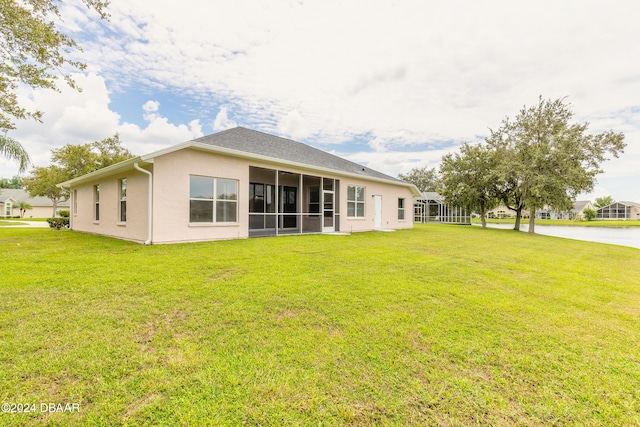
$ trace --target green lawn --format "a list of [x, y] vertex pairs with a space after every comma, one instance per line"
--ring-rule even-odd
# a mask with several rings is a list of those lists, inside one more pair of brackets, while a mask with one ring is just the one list
[[[392, 233], [359, 233], [348, 236], [310, 235], [191, 244], [146, 246], [102, 237], [45, 229], [0, 229], [3, 279], [0, 286], [0, 403], [34, 403], [35, 414], [0, 413], [0, 425], [82, 426], [87, 425], [199, 425], [330, 426], [334, 425], [565, 426], [640, 425], [640, 250], [502, 230], [432, 224]], [[40, 413], [40, 403], [80, 404], [79, 413]]]

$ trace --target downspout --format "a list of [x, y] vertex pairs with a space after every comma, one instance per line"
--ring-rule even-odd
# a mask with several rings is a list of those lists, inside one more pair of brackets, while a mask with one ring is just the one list
[[148, 235], [147, 239], [144, 243], [144, 245], [150, 245], [152, 242], [152, 221], [153, 217], [152, 213], [153, 213], [152, 209], [153, 207], [152, 203], [153, 197], [152, 199], [153, 189], [153, 177], [152, 173], [140, 167], [137, 162], [132, 166], [137, 170], [148, 175]]

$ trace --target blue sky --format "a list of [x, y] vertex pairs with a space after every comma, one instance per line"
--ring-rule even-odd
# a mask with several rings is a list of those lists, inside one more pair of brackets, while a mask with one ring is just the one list
[[[239, 125], [305, 142], [394, 176], [419, 166], [437, 167], [442, 155], [457, 149], [462, 143], [479, 141], [506, 116], [514, 117], [522, 106], [536, 104], [539, 94], [546, 98], [566, 97], [575, 110], [575, 121], [589, 121], [591, 133], [611, 130], [625, 133], [628, 146], [621, 158], [606, 163], [594, 191], [583, 198], [610, 195], [617, 200], [640, 201], [640, 63], [628, 41], [637, 39], [640, 3], [628, 0], [606, 3], [592, 0], [520, 2], [488, 1], [365, 1], [241, 0], [234, 2], [111, 0], [109, 22], [101, 21], [77, 0], [63, 4], [64, 30], [74, 36], [85, 50], [77, 56], [89, 65], [85, 73], [76, 75], [83, 92], [79, 94], [61, 84], [61, 92], [21, 90], [23, 105], [45, 111], [44, 123], [22, 122], [9, 135], [24, 143], [37, 165], [48, 165], [50, 150], [68, 143], [85, 143], [119, 133], [126, 146], [138, 155]], [[18, 171], [14, 164], [0, 158], [0, 177], [11, 177]]]

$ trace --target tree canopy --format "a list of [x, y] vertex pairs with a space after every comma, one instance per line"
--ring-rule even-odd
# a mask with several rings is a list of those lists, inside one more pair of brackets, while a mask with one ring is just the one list
[[485, 214], [487, 210], [495, 207], [498, 200], [498, 187], [494, 174], [497, 163], [496, 153], [492, 151], [484, 144], [473, 145], [466, 143], [460, 147], [460, 153], [451, 153], [443, 156], [440, 168], [441, 181], [438, 191], [452, 205], [464, 207], [470, 211], [475, 210], [480, 213], [483, 227], [486, 227]]
[[[490, 136], [485, 139], [487, 154], [491, 160], [488, 170], [483, 170], [484, 165], [470, 166], [478, 154], [466, 144], [462, 146], [460, 156], [444, 156], [441, 171], [443, 175], [443, 193], [452, 198], [464, 187], [467, 194], [477, 194], [487, 190], [487, 182], [480, 178], [490, 177], [492, 194], [516, 213], [515, 229], [519, 229], [522, 212], [526, 208], [530, 215], [529, 232], [534, 232], [536, 210], [544, 208], [562, 210], [571, 208], [574, 199], [579, 193], [591, 191], [595, 184], [597, 175], [602, 172], [601, 164], [611, 156], [618, 157], [625, 147], [624, 134], [608, 131], [593, 135], [587, 133], [588, 123], [572, 123], [573, 111], [565, 99], [544, 100], [541, 96], [534, 107], [523, 107], [514, 119], [504, 118], [500, 129], [490, 131]], [[470, 178], [472, 166], [487, 174], [474, 180]]]
[[406, 174], [399, 174], [397, 178], [415, 185], [421, 192], [437, 191], [439, 180], [438, 174], [435, 168], [431, 168], [426, 167], [419, 168], [413, 168]]
[[604, 196], [602, 197], [597, 197], [595, 200], [594, 206], [598, 209], [612, 204], [616, 202], [615, 201], [611, 196]]
[[0, 178], [0, 188], [15, 189], [19, 189], [23, 187], [22, 180], [23, 179], [19, 176], [14, 176], [14, 177], [10, 179], [6, 178]]
[[[87, 65], [72, 58], [72, 54], [80, 49], [75, 40], [58, 29], [59, 23], [63, 18], [58, 5], [62, 2], [57, 0], [1, 0], [0, 6], [0, 129], [15, 129], [13, 119], [25, 119], [30, 118], [40, 121], [43, 113], [39, 111], [29, 111], [19, 105], [15, 91], [20, 84], [35, 88], [56, 89], [56, 80], [59, 75], [73, 88], [78, 88], [70, 74], [72, 70], [84, 70]], [[81, 0], [87, 7], [97, 12], [103, 20], [107, 18], [106, 9], [109, 1], [93, 0]]]
[[24, 180], [25, 189], [33, 196], [43, 196], [52, 199], [54, 216], [58, 202], [68, 200], [69, 196], [68, 190], [58, 187], [57, 184], [134, 157], [130, 151], [123, 147], [118, 134], [114, 136], [90, 143], [78, 145], [68, 144], [62, 147], [52, 150], [52, 164], [46, 167], [35, 167]]

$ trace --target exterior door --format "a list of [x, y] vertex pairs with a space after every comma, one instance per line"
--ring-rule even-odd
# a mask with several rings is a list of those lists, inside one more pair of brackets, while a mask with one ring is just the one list
[[297, 188], [295, 187], [283, 186], [281, 191], [282, 203], [282, 212], [284, 213], [283, 218], [282, 228], [297, 228]]
[[334, 211], [334, 201], [335, 195], [333, 191], [323, 191], [323, 225], [322, 232], [335, 232]]
[[376, 229], [382, 228], [382, 196], [380, 195], [375, 195], [374, 198], [375, 215], [374, 218], [374, 228], [378, 228]]

